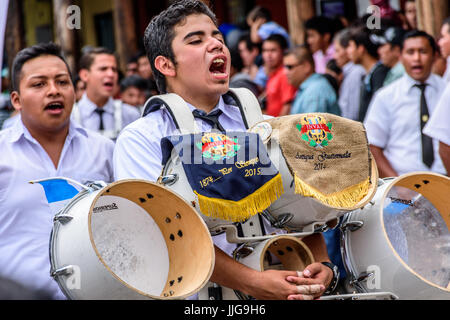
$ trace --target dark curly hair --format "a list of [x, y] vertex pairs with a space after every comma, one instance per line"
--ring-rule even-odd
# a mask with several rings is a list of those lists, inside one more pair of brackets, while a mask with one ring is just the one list
[[144, 36], [144, 44], [148, 58], [151, 63], [153, 73], [159, 93], [167, 93], [165, 76], [155, 68], [154, 61], [159, 56], [163, 56], [169, 58], [176, 66], [176, 58], [173, 53], [172, 42], [175, 36], [174, 31], [174, 27], [185, 20], [188, 16], [196, 14], [204, 14], [211, 18], [214, 24], [217, 26], [217, 21], [215, 16], [208, 6], [201, 1], [191, 0], [182, 0], [176, 2], [156, 16], [152, 19], [146, 29]]

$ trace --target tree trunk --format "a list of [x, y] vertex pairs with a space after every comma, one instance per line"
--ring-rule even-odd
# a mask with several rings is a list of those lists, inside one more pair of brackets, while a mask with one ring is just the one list
[[5, 33], [5, 48], [7, 57], [7, 61], [8, 67], [10, 71], [10, 76], [12, 73], [12, 63], [14, 58], [19, 51], [25, 47], [24, 28], [23, 21], [23, 13], [22, 8], [23, 5], [22, 0], [10, 0], [9, 3], [7, 21]]
[[441, 26], [443, 21], [448, 15], [449, 6], [448, 1], [444, 0], [416, 0], [417, 15], [418, 21], [418, 28], [428, 33], [436, 38], [439, 38]]
[[116, 45], [116, 50], [120, 58], [119, 67], [122, 71], [126, 70], [127, 61], [138, 51], [135, 18], [135, 14], [133, 4], [135, 2], [128, 0], [113, 0], [113, 15]]
[[80, 56], [80, 53], [78, 29], [81, 28], [80, 22], [81, 20], [81, 11], [79, 6], [68, 8], [71, 6], [76, 4], [76, 2], [72, 0], [53, 0], [54, 30], [54, 35], [55, 43], [61, 46], [63, 52], [67, 62], [73, 74], [77, 73], [77, 68]]
[[287, 13], [289, 28], [289, 32], [291, 36], [292, 41], [294, 45], [302, 45], [305, 41], [305, 37], [304, 22], [315, 15], [315, 8], [313, 0], [286, 0]]

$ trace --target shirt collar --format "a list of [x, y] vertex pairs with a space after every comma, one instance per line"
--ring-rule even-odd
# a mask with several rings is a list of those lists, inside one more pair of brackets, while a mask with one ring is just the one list
[[[219, 101], [215, 107], [209, 112], [213, 112], [213, 111], [218, 109], [222, 111], [224, 115], [228, 116], [230, 118], [235, 121], [242, 121], [242, 117], [238, 106], [237, 105], [236, 101], [229, 95], [225, 94], [225, 95], [220, 97]], [[191, 111], [192, 111], [197, 108], [192, 105], [188, 103], [187, 104]]]
[[[11, 128], [12, 132], [10, 140], [11, 144], [12, 143], [18, 142], [22, 137], [34, 143], [39, 143], [32, 136], [29, 131], [23, 123], [20, 118]], [[83, 135], [87, 137], [88, 135], [87, 130], [82, 127], [78, 124], [72, 120], [70, 120], [68, 136], [66, 137], [66, 141], [70, 141], [79, 134]]]
[[[407, 93], [409, 94], [416, 84], [420, 84], [419, 82], [415, 80], [411, 77], [405, 72], [405, 75], [403, 76], [403, 80], [408, 90]], [[424, 83], [428, 85], [429, 87], [434, 88], [435, 88], [436, 82], [435, 84], [434, 78], [432, 74], [430, 74], [430, 75]]]
[[[86, 93], [84, 93], [78, 104], [83, 106], [80, 108], [81, 112], [86, 113], [84, 114], [91, 115], [98, 107], [98, 106], [88, 98]], [[103, 107], [103, 110], [105, 110], [105, 112], [113, 114], [114, 112], [114, 101], [112, 97], [110, 97], [107, 102]]]

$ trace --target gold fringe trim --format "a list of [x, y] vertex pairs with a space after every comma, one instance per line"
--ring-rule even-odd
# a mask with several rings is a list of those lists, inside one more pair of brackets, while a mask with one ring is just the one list
[[209, 217], [221, 219], [234, 222], [241, 222], [265, 210], [283, 194], [283, 187], [281, 175], [279, 172], [276, 176], [266, 183], [252, 194], [243, 199], [236, 201], [215, 198], [211, 198], [200, 195], [195, 191], [194, 192], [198, 197], [201, 213]]
[[368, 193], [370, 186], [370, 177], [358, 184], [350, 187], [342, 191], [327, 195], [322, 193], [304, 182], [295, 174], [295, 193], [300, 194], [306, 197], [312, 197], [327, 205], [337, 208], [342, 208], [342, 209], [355, 207]]

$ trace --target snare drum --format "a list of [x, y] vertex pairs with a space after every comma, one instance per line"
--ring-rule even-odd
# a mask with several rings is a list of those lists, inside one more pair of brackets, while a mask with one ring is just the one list
[[214, 248], [210, 234], [204, 222], [193, 208], [181, 198], [169, 190], [153, 183], [142, 180], [122, 180], [106, 186], [100, 186], [89, 191], [83, 191], [70, 201], [61, 212], [56, 215], [50, 245], [50, 258], [53, 276], [66, 296], [71, 299], [184, 299], [198, 292], [208, 281], [214, 267]]
[[[249, 244], [244, 244], [235, 250], [233, 256], [235, 260], [257, 271], [278, 270], [303, 271], [309, 265], [315, 262], [312, 253], [305, 243], [298, 238], [288, 235], [278, 235], [264, 241], [256, 242]], [[239, 299], [244, 300], [250, 299], [250, 297], [238, 291], [228, 288], [222, 286], [222, 300], [235, 300]], [[207, 290], [202, 290], [199, 295], [200, 299], [205, 300], [209, 299]], [[209, 287], [215, 288], [210, 282]]]
[[403, 175], [397, 178], [380, 180], [378, 190], [372, 202], [362, 209], [346, 214], [342, 227], [342, 251], [344, 263], [349, 274], [350, 282], [358, 292], [365, 293], [387, 291], [402, 299], [450, 299], [450, 194], [450, 178], [429, 172], [418, 172]]

